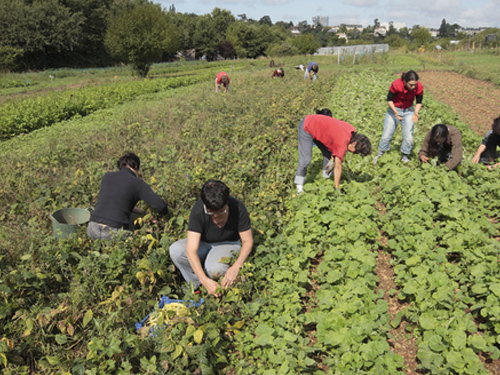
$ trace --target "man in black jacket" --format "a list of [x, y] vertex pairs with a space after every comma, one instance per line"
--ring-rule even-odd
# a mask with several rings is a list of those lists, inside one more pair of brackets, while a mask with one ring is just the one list
[[137, 176], [140, 166], [140, 160], [138, 156], [131, 152], [127, 152], [119, 159], [117, 164], [119, 171], [112, 172], [108, 172], [103, 176], [99, 194], [95, 209], [91, 214], [90, 221], [87, 228], [87, 233], [91, 239], [110, 239], [116, 236], [120, 230], [128, 230], [134, 225], [131, 221], [132, 213], [140, 215], [144, 213], [140, 208], [136, 207], [137, 202], [140, 200], [147, 202], [154, 210], [163, 215], [167, 215], [169, 211], [166, 204], [163, 199], [153, 192], [149, 185]]

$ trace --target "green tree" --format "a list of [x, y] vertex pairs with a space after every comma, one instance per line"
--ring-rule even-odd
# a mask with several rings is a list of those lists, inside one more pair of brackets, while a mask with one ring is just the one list
[[292, 40], [293, 45], [296, 47], [300, 54], [312, 54], [317, 51], [320, 47], [320, 43], [316, 41], [314, 37], [311, 33], [305, 33], [297, 37]]
[[416, 43], [417, 47], [424, 45], [425, 45], [430, 42], [430, 41], [432, 37], [430, 32], [428, 29], [421, 27], [416, 27], [418, 28], [413, 27], [411, 34], [411, 39]]
[[227, 35], [227, 39], [234, 47], [238, 57], [242, 57], [255, 58], [264, 54], [266, 49], [273, 40], [273, 35], [270, 33], [271, 29], [268, 25], [259, 26], [257, 23], [241, 21], [237, 21], [228, 28]]
[[209, 59], [216, 57], [218, 47], [222, 40], [222, 36], [217, 32], [216, 25], [213, 19], [210, 15], [205, 15], [199, 17], [196, 23], [196, 27], [195, 32], [193, 36], [193, 41], [196, 49], [202, 53], [207, 55]]
[[19, 66], [23, 68], [42, 68], [55, 65], [62, 52], [72, 51], [81, 43], [83, 18], [81, 13], [72, 13], [71, 9], [63, 5], [57, 0], [36, 1], [31, 4], [26, 4], [21, 0], [5, 0], [0, 5], [0, 46], [13, 48], [16, 52], [17, 57], [22, 56]]
[[274, 43], [268, 46], [266, 50], [266, 55], [272, 57], [276, 57], [293, 56], [299, 54], [299, 52], [297, 48], [290, 42], [292, 41], [283, 41], [285, 42]]
[[109, 21], [109, 25], [105, 39], [105, 43], [107, 47], [116, 58], [121, 59], [125, 62], [131, 63], [134, 70], [138, 75], [145, 77], [153, 63], [161, 59], [163, 51], [167, 48], [171, 38], [175, 40], [175, 26], [169, 25], [160, 5], [147, 2], [137, 4], [131, 7], [127, 7], [110, 16]]

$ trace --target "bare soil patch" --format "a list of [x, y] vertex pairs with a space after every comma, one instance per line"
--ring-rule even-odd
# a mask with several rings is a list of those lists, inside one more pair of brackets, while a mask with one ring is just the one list
[[483, 136], [491, 127], [493, 120], [500, 115], [500, 89], [496, 88], [493, 84], [479, 80], [470, 78], [454, 72], [440, 71], [418, 71], [420, 81], [424, 86], [424, 92], [427, 91], [437, 100], [450, 106], [459, 116], [462, 121], [470, 126], [472, 130]]

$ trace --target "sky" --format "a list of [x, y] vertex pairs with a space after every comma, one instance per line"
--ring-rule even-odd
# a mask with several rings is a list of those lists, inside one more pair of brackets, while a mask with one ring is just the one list
[[214, 8], [229, 10], [237, 19], [239, 14], [245, 14], [247, 18], [257, 20], [266, 15], [270, 17], [273, 23], [280, 21], [291, 22], [295, 25], [304, 20], [312, 26], [312, 16], [329, 16], [329, 26], [335, 26], [341, 24], [356, 24], [364, 27], [375, 24], [373, 20], [378, 19], [380, 23], [391, 21], [410, 28], [415, 25], [424, 26], [430, 28], [439, 28], [444, 18], [448, 24], [457, 24], [465, 28], [490, 27], [500, 27], [500, 0], [421, 0], [417, 1], [401, 0], [314, 0], [310, 3], [303, 0], [178, 0], [174, 2], [162, 0], [152, 0], [168, 9], [171, 5], [175, 5], [176, 11], [182, 13], [193, 13], [200, 15], [211, 13]]

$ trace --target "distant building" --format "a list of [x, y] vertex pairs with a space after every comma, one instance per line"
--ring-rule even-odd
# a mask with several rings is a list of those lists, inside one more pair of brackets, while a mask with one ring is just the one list
[[312, 18], [313, 27], [314, 26], [316, 26], [321, 25], [325, 27], [328, 27], [329, 25], [329, 17], [327, 16], [316, 16]]
[[379, 26], [374, 29], [374, 36], [385, 37], [387, 35], [387, 31], [386, 27], [382, 26]]
[[388, 31], [391, 25], [398, 31], [402, 28], [406, 27], [405, 23], [399, 22], [381, 22], [380, 25], [380, 27], [385, 27]]
[[291, 32], [293, 36], [297, 36], [301, 35], [299, 28], [296, 26], [292, 26], [290, 29]]
[[432, 37], [437, 38], [439, 35], [439, 30], [440, 29], [430, 28], [428, 29]]
[[339, 31], [340, 27], [338, 26], [329, 26], [329, 28], [328, 32], [331, 33], [337, 33]]

